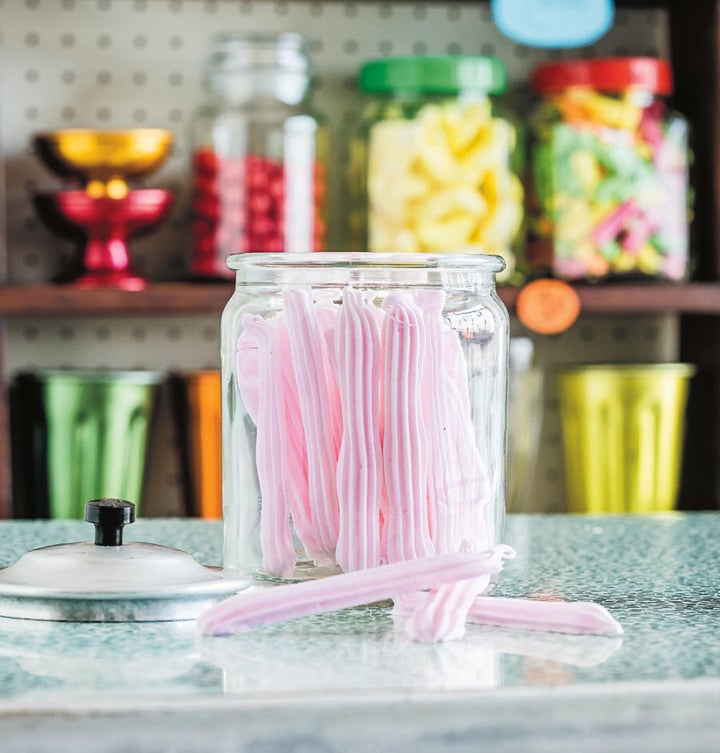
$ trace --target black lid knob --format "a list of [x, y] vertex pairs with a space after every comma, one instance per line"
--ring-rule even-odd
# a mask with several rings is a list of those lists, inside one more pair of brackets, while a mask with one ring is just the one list
[[85, 521], [91, 523], [95, 526], [95, 544], [99, 546], [122, 546], [123, 529], [125, 525], [135, 521], [135, 504], [125, 500], [112, 498], [102, 498], [87, 502], [85, 508]]

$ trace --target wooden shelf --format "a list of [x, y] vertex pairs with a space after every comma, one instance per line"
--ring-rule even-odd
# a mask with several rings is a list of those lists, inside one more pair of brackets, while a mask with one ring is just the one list
[[233, 285], [230, 281], [215, 283], [153, 283], [140, 291], [128, 291], [108, 288], [82, 289], [69, 285], [42, 284], [0, 287], [0, 315], [8, 318], [29, 316], [38, 317], [65, 317], [148, 315], [177, 315], [197, 313], [219, 313], [232, 294]]
[[[0, 287], [0, 316], [7, 318], [38, 317], [70, 317], [148, 315], [220, 314], [234, 289], [231, 282], [205, 283], [173, 283], [152, 283], [143, 291], [128, 291], [109, 289], [79, 289], [69, 285], [24, 285]], [[637, 314], [720, 314], [720, 283], [652, 284], [607, 283], [592, 285], [576, 285], [584, 314], [632, 315]], [[498, 292], [510, 310], [514, 309], [518, 288], [501, 287]]]

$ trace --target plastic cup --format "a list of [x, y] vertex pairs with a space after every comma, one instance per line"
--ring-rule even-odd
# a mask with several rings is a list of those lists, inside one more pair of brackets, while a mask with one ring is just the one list
[[83, 518], [86, 500], [103, 497], [125, 498], [140, 507], [144, 481], [149, 432], [153, 420], [157, 389], [162, 379], [160, 373], [141, 371], [91, 371], [51, 370], [23, 376], [26, 382], [35, 384], [34, 389], [24, 393], [41, 404], [15, 407], [17, 424], [25, 411], [33, 427], [34, 438], [30, 463], [38, 480], [32, 489], [33, 499], [23, 500], [26, 509], [40, 516], [68, 519]]
[[186, 504], [188, 514], [208, 519], [222, 519], [221, 428], [221, 383], [219, 370], [201, 370], [185, 373], [179, 377], [182, 406], [181, 413], [184, 417], [181, 433], [185, 451], [185, 461], [187, 469], [186, 482], [189, 499]]
[[564, 452], [568, 510], [572, 513], [652, 513], [672, 510], [675, 506], [679, 485], [689, 380], [695, 372], [695, 366], [679, 363], [641, 365], [596, 365], [560, 370], [557, 375], [560, 413]]

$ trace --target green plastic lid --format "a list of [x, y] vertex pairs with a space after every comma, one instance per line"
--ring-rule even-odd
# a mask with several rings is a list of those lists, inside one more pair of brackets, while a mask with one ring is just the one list
[[482, 56], [450, 55], [440, 56], [402, 56], [371, 60], [361, 67], [359, 77], [360, 88], [365, 92], [388, 93], [399, 91], [412, 91], [432, 93], [456, 93], [469, 90], [480, 91], [490, 94], [502, 94], [506, 89], [506, 73], [504, 63], [497, 58]]

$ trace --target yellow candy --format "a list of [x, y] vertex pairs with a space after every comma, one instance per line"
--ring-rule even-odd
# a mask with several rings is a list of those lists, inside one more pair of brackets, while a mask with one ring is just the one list
[[622, 272], [628, 272], [637, 268], [637, 260], [635, 256], [627, 252], [622, 252], [613, 260], [611, 266], [613, 271], [621, 273]]
[[572, 87], [567, 89], [558, 101], [558, 105], [569, 121], [576, 119], [579, 113], [584, 114], [585, 118], [598, 124], [629, 131], [635, 131], [639, 125], [643, 110], [637, 105], [625, 100], [619, 100], [612, 97], [603, 95], [591, 89], [583, 87]]
[[453, 106], [446, 106], [442, 109], [441, 122], [451, 149], [455, 155], [460, 155], [469, 149], [477, 139], [480, 131], [492, 122], [491, 106], [487, 99], [482, 102], [463, 107]]
[[592, 191], [597, 185], [603, 177], [603, 171], [595, 156], [590, 151], [578, 150], [571, 154], [569, 160], [571, 169], [580, 181], [584, 191]]
[[417, 137], [416, 129], [413, 124], [405, 120], [392, 120], [379, 123], [372, 128], [371, 147], [368, 157], [368, 196], [371, 207], [382, 206], [384, 213], [400, 219], [404, 214], [409, 191], [413, 190], [407, 179], [398, 180], [398, 176], [409, 176], [417, 148], [415, 141]]
[[636, 253], [637, 267], [643, 272], [652, 275], [658, 274], [662, 267], [662, 257], [654, 247], [649, 244], [644, 244]]
[[575, 242], [581, 242], [589, 236], [595, 224], [595, 219], [591, 210], [587, 203], [581, 199], [568, 200], [565, 210], [556, 223], [556, 236], [564, 241]]
[[455, 248], [467, 242], [480, 217], [486, 213], [486, 203], [478, 192], [466, 187], [460, 187], [440, 191], [415, 206], [419, 220], [417, 224], [417, 235], [425, 250], [434, 251], [443, 248]]
[[523, 190], [520, 181], [511, 171], [509, 161], [515, 138], [514, 128], [504, 120], [493, 117], [488, 101], [466, 104], [426, 105], [413, 120], [385, 120], [371, 129], [368, 153], [368, 193], [369, 251], [414, 251], [451, 252], [469, 248], [479, 251], [491, 249], [507, 254], [521, 226], [523, 217]]
[[402, 226], [392, 225], [381, 222], [372, 222], [370, 228], [370, 235], [369, 244], [372, 251], [381, 253], [388, 252], [408, 252], [406, 253], [418, 252], [422, 250], [419, 246], [417, 238], [415, 233]]

